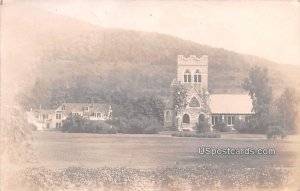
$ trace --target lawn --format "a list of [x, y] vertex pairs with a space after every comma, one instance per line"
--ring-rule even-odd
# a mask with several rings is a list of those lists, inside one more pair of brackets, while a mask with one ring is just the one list
[[[96, 167], [126, 167], [142, 169], [176, 166], [183, 167], [188, 166], [209, 164], [224, 165], [242, 165], [249, 168], [254, 167], [272, 166], [279, 167], [292, 167], [296, 165], [295, 162], [300, 145], [300, 138], [291, 136], [284, 140], [278, 140], [274, 141], [266, 140], [264, 135], [257, 135], [223, 134], [221, 138], [186, 138], [172, 137], [168, 135], [134, 135], [116, 134], [112, 135], [90, 134], [75, 134], [55, 132], [33, 132], [33, 143], [36, 155], [38, 159], [38, 164], [33, 165], [41, 165], [52, 168], [63, 168], [71, 166]], [[226, 147], [239, 148], [244, 148], [248, 147], [255, 148], [276, 148], [276, 155], [258, 155], [236, 156], [232, 155], [220, 156], [198, 155], [198, 147], [228, 148]]]
[[[111, 135], [91, 134], [75, 134], [46, 131], [44, 132], [33, 132], [33, 147], [38, 162], [21, 164], [18, 168], [14, 166], [6, 166], [7, 172], [5, 181], [6, 187], [13, 191], [52, 190], [122, 190], [126, 191], [137, 190], [177, 191], [196, 190], [264, 190], [268, 189], [275, 190], [296, 190], [300, 187], [298, 179], [299, 167], [296, 162], [300, 144], [299, 136], [290, 136], [286, 139], [273, 141], [266, 139], [264, 135], [228, 134], [222, 134], [222, 138], [209, 138], [173, 137], [168, 134], [152, 135], [135, 135], [115, 134]], [[198, 147], [229, 148], [275, 148], [277, 153], [271, 156], [258, 155], [238, 156], [230, 155], [222, 156], [218, 155], [212, 156], [198, 154]]]

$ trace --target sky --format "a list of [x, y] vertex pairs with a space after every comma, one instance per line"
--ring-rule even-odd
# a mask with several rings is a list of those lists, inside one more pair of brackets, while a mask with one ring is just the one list
[[300, 1], [224, 1], [117, 1], [75, 0], [71, 1], [55, 0], [34, 1], [39, 6], [54, 13], [74, 17], [81, 20], [107, 28], [120, 28], [134, 30], [164, 33], [184, 39], [215, 47], [223, 48], [241, 53], [256, 55], [279, 63], [288, 64], [296, 64], [300, 65]]

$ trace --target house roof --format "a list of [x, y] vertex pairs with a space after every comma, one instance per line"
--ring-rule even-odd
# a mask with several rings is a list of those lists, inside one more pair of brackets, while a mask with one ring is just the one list
[[46, 114], [44, 115], [53, 114], [55, 110], [45, 109], [33, 109], [32, 112], [37, 115], [43, 115]]
[[65, 106], [65, 110], [64, 111], [65, 113], [78, 112], [83, 112], [83, 108], [87, 106], [89, 107], [89, 109], [88, 113], [99, 112], [108, 114], [107, 113], [109, 112], [110, 106], [109, 104], [105, 104], [93, 103], [95, 104], [89, 103], [64, 103], [58, 107], [56, 111], [63, 111], [62, 107]]
[[250, 96], [246, 94], [211, 94], [210, 97], [210, 108], [212, 113], [219, 114], [252, 114], [252, 101]]

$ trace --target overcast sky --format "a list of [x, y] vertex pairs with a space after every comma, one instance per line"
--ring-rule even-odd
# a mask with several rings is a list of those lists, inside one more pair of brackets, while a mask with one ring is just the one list
[[277, 62], [291, 64], [300, 64], [300, 1], [294, 1], [284, 2], [276, 1], [254, 2], [246, 1], [185, 1], [99, 1], [93, 0], [89, 1], [79, 0], [67, 1], [55, 0], [49, 1], [45, 0], [35, 4], [46, 9], [59, 14], [71, 16], [103, 27], [133, 29], [134, 30], [151, 31], [173, 35], [181, 38], [216, 47], [220, 47], [242, 53], [257, 55]]

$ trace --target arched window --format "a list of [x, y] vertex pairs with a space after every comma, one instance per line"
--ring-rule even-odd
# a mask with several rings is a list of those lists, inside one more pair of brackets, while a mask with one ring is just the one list
[[184, 81], [185, 83], [190, 82], [191, 82], [191, 72], [188, 70], [186, 70], [184, 74]]
[[194, 97], [190, 100], [189, 105], [189, 107], [200, 107], [200, 104], [196, 97]]
[[184, 114], [182, 120], [183, 123], [185, 123], [189, 124], [190, 122], [190, 118], [188, 114]]
[[170, 122], [171, 118], [171, 116], [170, 111], [166, 111], [165, 117], [165, 121], [168, 122]]
[[201, 74], [199, 70], [197, 69], [194, 74], [194, 82], [197, 83], [201, 83]]

